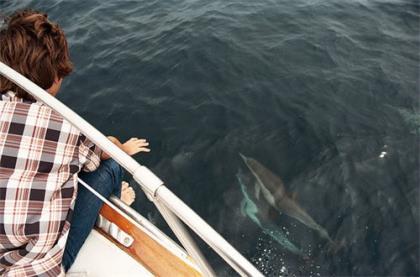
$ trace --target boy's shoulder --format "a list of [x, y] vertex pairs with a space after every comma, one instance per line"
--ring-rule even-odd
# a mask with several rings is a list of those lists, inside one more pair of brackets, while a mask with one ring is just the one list
[[74, 136], [80, 136], [80, 131], [65, 119], [57, 112], [48, 106], [41, 102], [7, 101], [0, 101], [0, 111], [1, 113], [0, 120], [3, 124], [7, 122], [36, 127], [43, 129], [47, 129], [50, 133], [55, 132], [55, 133], [60, 132], [73, 135]]

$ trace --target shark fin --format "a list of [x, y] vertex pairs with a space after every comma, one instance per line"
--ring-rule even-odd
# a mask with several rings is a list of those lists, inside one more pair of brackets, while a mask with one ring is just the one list
[[328, 242], [328, 247], [327, 249], [329, 253], [335, 255], [344, 248], [346, 247], [347, 242], [345, 238], [342, 239], [338, 241], [332, 241]]
[[259, 200], [261, 191], [261, 188], [257, 182], [256, 181], [254, 186], [255, 190], [255, 196], [257, 199], [258, 200]]

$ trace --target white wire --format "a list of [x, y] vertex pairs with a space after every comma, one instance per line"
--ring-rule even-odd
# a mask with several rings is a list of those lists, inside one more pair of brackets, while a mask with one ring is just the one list
[[81, 184], [97, 197], [102, 201], [108, 205], [108, 206], [126, 219], [130, 221], [131, 223], [135, 223], [135, 222], [132, 218], [127, 215], [111, 202], [95, 190], [85, 182], [82, 179], [78, 178], [78, 182]]
[[[108, 205], [112, 209], [136, 226], [137, 226], [141, 225], [137, 222], [132, 218], [126, 214], [119, 208], [95, 190], [89, 185], [85, 182], [82, 179], [78, 178], [78, 182], [86, 188], [102, 201]], [[140, 229], [144, 229], [147, 230], [149, 236], [150, 236], [157, 242], [168, 249], [170, 249], [167, 244], [166, 246], [163, 242], [153, 231], [149, 229], [141, 223], [142, 228]], [[193, 267], [199, 270], [199, 269], [196, 264], [192, 263]], [[182, 249], [183, 256], [184, 255], [186, 255], [184, 251], [186, 250]], [[192, 261], [188, 260], [187, 259], [187, 263]], [[179, 247], [177, 244], [175, 245]]]

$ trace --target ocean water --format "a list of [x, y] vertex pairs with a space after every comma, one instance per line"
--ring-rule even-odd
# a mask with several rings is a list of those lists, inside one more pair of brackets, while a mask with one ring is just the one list
[[[75, 72], [65, 80], [59, 98], [106, 134], [125, 140], [133, 136], [147, 138], [151, 144], [152, 153], [137, 155], [137, 160], [149, 167], [163, 179], [172, 190], [268, 276], [419, 276], [419, 248], [419, 152], [420, 119], [419, 100], [420, 3], [415, 0], [295, 0], [243, 0], [79, 1], [22, 1], [0, 0], [0, 14], [4, 15], [21, 8], [34, 8], [46, 12], [63, 27], [68, 37]], [[254, 178], [238, 153], [255, 159], [283, 180], [285, 189], [314, 220], [327, 231], [337, 247], [333, 247], [314, 230], [294, 219], [271, 208], [266, 198], [258, 193]], [[137, 190], [136, 209], [170, 234], [170, 231], [150, 202]], [[200, 244], [220, 277], [235, 274], [207, 246]], [[300, 251], [292, 251], [289, 242]]]

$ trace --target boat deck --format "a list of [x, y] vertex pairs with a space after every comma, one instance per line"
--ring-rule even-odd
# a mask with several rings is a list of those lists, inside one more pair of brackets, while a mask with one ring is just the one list
[[[66, 275], [72, 277], [120, 276], [201, 276], [198, 267], [194, 264], [192, 259], [174, 242], [170, 238], [153, 235], [149, 230], [150, 226], [135, 225], [127, 219], [122, 217], [107, 205], [105, 203], [100, 214], [104, 218], [114, 224], [121, 230], [133, 238], [132, 244], [128, 247], [123, 245], [99, 228], [93, 230], [84, 244], [73, 265]], [[144, 219], [145, 223], [151, 223]]]

